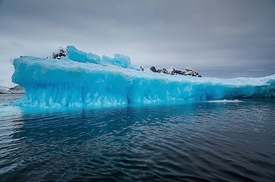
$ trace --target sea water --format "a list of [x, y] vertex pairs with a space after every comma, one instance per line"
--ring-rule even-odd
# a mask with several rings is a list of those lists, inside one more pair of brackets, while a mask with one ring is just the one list
[[30, 111], [10, 104], [23, 95], [0, 95], [0, 181], [271, 181], [275, 181], [275, 99], [222, 100], [211, 102], [198, 102], [157, 105], [144, 105], [140, 106], [132, 105], [116, 108], [80, 109], [71, 109], [60, 111]]

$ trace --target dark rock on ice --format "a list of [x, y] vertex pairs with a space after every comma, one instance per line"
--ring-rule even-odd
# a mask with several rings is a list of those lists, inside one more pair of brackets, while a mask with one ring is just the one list
[[153, 72], [157, 72], [156, 68], [153, 66], [149, 69]]
[[50, 58], [55, 59], [61, 59], [61, 57], [67, 57], [68, 54], [66, 50], [62, 48], [58, 49], [60, 50], [55, 51], [52, 55], [51, 57], [50, 55]]
[[173, 75], [179, 75], [188, 76], [192, 76], [201, 77], [201, 75], [197, 72], [195, 71], [191, 68], [185, 68], [185, 70], [179, 70], [174, 68], [173, 67], [171, 71], [169, 71], [165, 68], [161, 69], [156, 69], [153, 65], [150, 69], [152, 72], [161, 73]]
[[163, 68], [162, 72], [165, 74], [169, 74], [169, 71], [165, 68]]

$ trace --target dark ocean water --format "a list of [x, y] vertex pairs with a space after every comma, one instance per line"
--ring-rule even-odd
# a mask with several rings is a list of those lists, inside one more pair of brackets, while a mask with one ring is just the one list
[[229, 102], [207, 102], [154, 106], [131, 106], [119, 108], [90, 109], [49, 112], [32, 112], [5, 104], [19, 98], [21, 95], [0, 95], [0, 181], [235, 181], [257, 181], [275, 182], [275, 99], [248, 100]]

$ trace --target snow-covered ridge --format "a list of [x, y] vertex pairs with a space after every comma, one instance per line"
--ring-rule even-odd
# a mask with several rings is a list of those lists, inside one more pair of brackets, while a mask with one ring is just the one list
[[132, 65], [128, 56], [116, 55], [112, 58], [105, 56], [100, 57], [95, 54], [81, 51], [72, 46], [67, 47], [68, 56], [57, 59], [49, 59], [26, 56], [15, 59], [13, 63], [15, 71], [12, 77], [13, 82], [25, 88], [26, 93], [24, 97], [15, 104], [27, 107], [53, 108], [70, 107], [101, 107], [123, 105], [130, 103], [136, 103], [145, 104], [166, 102], [189, 101], [230, 100], [248, 98], [275, 97], [275, 75], [259, 78], [245, 78], [225, 79], [171, 75], [165, 74], [157, 74], [150, 71], [140, 71], [138, 67]]

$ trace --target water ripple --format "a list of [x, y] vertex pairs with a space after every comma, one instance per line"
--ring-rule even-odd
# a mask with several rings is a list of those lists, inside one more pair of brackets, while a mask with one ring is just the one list
[[169, 181], [274, 181], [275, 162], [274, 127], [275, 129], [274, 113], [275, 105], [273, 101], [261, 101], [250, 100], [242, 102], [210, 103], [201, 103], [183, 104], [171, 106], [158, 106], [144, 107], [130, 106], [126, 108], [113, 109], [83, 110], [41, 113], [31, 113], [23, 111], [15, 111], [0, 120], [0, 181]]

